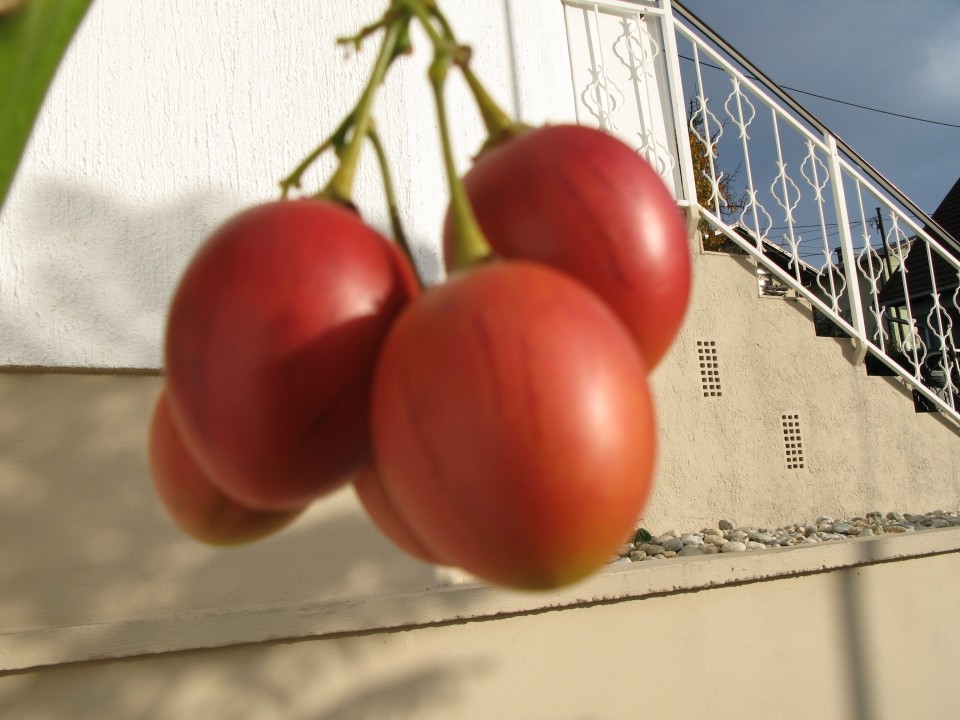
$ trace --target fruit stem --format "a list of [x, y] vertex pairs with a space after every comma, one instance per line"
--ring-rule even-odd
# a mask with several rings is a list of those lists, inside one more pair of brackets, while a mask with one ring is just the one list
[[287, 177], [280, 181], [281, 193], [281, 198], [286, 200], [291, 189], [300, 189], [302, 176], [311, 165], [324, 153], [332, 148], [338, 150], [344, 146], [346, 141], [346, 136], [353, 124], [357, 109], [353, 110], [342, 121], [336, 130], [328, 137], [295, 168]]
[[488, 135], [488, 142], [495, 142], [505, 137], [521, 132], [527, 128], [514, 120], [497, 104], [471, 68], [468, 59], [457, 63], [469, 87], [482, 118]]
[[429, 76], [435, 100], [445, 167], [451, 199], [451, 207], [454, 235], [454, 247], [453, 270], [463, 269], [489, 258], [491, 254], [491, 250], [475, 217], [463, 183], [457, 171], [453, 155], [446, 109], [444, 88], [450, 65], [454, 62], [454, 58], [448, 48], [437, 46], [434, 59], [429, 69]]
[[432, 0], [394, 0], [397, 6], [402, 8], [412, 16], [416, 17], [427, 34], [435, 50], [449, 50], [457, 44], [447, 35], [439, 33], [434, 25], [436, 5]]
[[353, 113], [352, 130], [350, 140], [339, 154], [339, 165], [327, 184], [317, 196], [352, 206], [353, 185], [362, 145], [368, 134], [371, 126], [373, 105], [377, 90], [382, 83], [391, 64], [405, 47], [410, 16], [394, 13], [392, 8], [379, 24], [387, 29], [384, 39], [369, 80]]
[[484, 147], [529, 130], [529, 126], [523, 124], [513, 119], [494, 99], [470, 65], [473, 55], [469, 46], [461, 44], [457, 39], [449, 20], [435, 3], [431, 1], [428, 13], [437, 23], [442, 31], [445, 42], [451, 47], [456, 48], [453, 61], [463, 74], [487, 131], [487, 138]]
[[390, 171], [387, 157], [375, 126], [371, 124], [368, 134], [368, 138], [373, 146], [381, 172], [391, 225], [394, 238], [409, 260], [413, 263], [410, 247], [402, 225], [401, 217], [396, 200], [395, 188]]
[[488, 134], [488, 145], [506, 137], [517, 134], [529, 128], [510, 117], [493, 98], [471, 67], [472, 52], [469, 47], [458, 42], [449, 21], [439, 7], [432, 3], [429, 13], [440, 26], [447, 42], [458, 49], [454, 61], [464, 76], [481, 116]]

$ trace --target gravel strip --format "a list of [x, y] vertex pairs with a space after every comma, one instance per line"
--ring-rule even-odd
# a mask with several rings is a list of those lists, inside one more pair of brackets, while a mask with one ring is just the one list
[[677, 557], [735, 552], [744, 552], [852, 539], [862, 537], [913, 532], [950, 527], [960, 527], [960, 512], [936, 510], [922, 515], [891, 511], [886, 513], [874, 512], [848, 519], [835, 519], [825, 515], [808, 522], [791, 524], [775, 529], [766, 527], [738, 526], [731, 520], [721, 519], [716, 528], [704, 528], [697, 532], [668, 531], [657, 536], [640, 529], [633, 541], [626, 544], [618, 555], [611, 558], [611, 563], [624, 563], [662, 560]]

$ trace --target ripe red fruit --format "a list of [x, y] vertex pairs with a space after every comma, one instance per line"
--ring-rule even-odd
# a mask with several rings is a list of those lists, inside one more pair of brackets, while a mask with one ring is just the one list
[[426, 547], [416, 536], [400, 516], [385, 492], [379, 474], [373, 465], [368, 465], [355, 479], [353, 485], [358, 497], [370, 518], [383, 534], [399, 547], [411, 555], [427, 563], [442, 564], [437, 555]]
[[213, 545], [233, 545], [255, 541], [274, 533], [290, 523], [300, 514], [300, 510], [278, 513], [254, 511], [240, 505], [219, 491], [191, 457], [181, 441], [170, 414], [166, 393], [162, 392], [157, 402], [152, 419], [149, 440], [149, 459], [153, 481], [157, 493], [169, 514], [184, 531], [196, 539]]
[[551, 588], [579, 580], [604, 565], [631, 533], [650, 489], [655, 454], [655, 425], [643, 359], [625, 328], [606, 304], [580, 283], [546, 266], [509, 260], [476, 267], [430, 290], [411, 304], [394, 325], [383, 348], [374, 382], [371, 413], [376, 462], [387, 494], [416, 535], [447, 562], [494, 583], [521, 588]]
[[346, 209], [325, 201], [300, 200], [270, 202], [243, 212], [216, 231], [190, 263], [173, 298], [166, 335], [165, 360], [171, 410], [183, 441], [202, 469], [224, 493], [245, 506], [260, 510], [281, 511], [296, 509], [341, 485], [369, 462], [368, 398], [373, 369], [380, 346], [394, 318], [417, 291], [415, 276], [396, 247]]
[[[670, 193], [655, 170], [631, 148], [606, 133], [585, 127], [561, 125], [537, 128], [508, 139], [483, 152], [463, 179], [478, 222], [494, 251], [504, 257], [534, 260], [557, 268], [583, 281], [610, 305], [632, 333], [651, 369], [658, 363], [671, 344], [681, 324], [689, 298], [691, 282], [689, 242], [683, 217]], [[448, 217], [445, 234], [446, 258], [452, 263], [452, 226]]]

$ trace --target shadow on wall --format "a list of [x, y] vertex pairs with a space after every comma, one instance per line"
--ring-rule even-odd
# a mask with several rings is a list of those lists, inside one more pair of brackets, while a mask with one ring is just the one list
[[[88, 187], [57, 179], [42, 180], [22, 200], [3, 209], [16, 215], [4, 224], [27, 240], [0, 244], [3, 267], [0, 285], [0, 337], [4, 338], [0, 365], [63, 367], [156, 368], [161, 364], [160, 343], [169, 299], [185, 266], [204, 239], [244, 204], [224, 192], [199, 190], [152, 207], [93, 192]], [[412, 241], [416, 262], [427, 279], [441, 277], [440, 259], [425, 244]]]
[[[232, 648], [216, 652], [204, 651], [52, 668], [41, 673], [0, 678], [0, 700], [14, 717], [90, 719], [107, 717], [167, 720], [202, 717], [212, 720], [261, 720], [265, 718], [302, 718], [306, 720], [385, 720], [436, 716], [437, 710], [449, 705], [453, 714], [457, 701], [468, 692], [467, 685], [489, 669], [485, 661], [471, 659], [440, 665], [434, 661], [412, 670], [397, 670], [390, 634], [384, 642], [359, 644], [350, 639], [316, 643], [301, 643], [305, 652], [290, 652], [290, 646], [263, 645]], [[15, 692], [2, 692], [7, 682], [15, 688]]]
[[[849, 706], [848, 711], [850, 720], [871, 720], [878, 717], [876, 703], [877, 689], [875, 679], [875, 667], [871, 667], [871, 647], [868, 641], [870, 628], [865, 606], [868, 590], [864, 585], [862, 568], [852, 567], [840, 570], [840, 580], [837, 586], [840, 624], [843, 630], [843, 636], [837, 638], [837, 642], [846, 652], [845, 666], [847, 674]], [[869, 563], [877, 561], [876, 543], [862, 542], [857, 544], [863, 563]]]
[[[432, 585], [434, 569], [395, 550], [363, 516], [349, 488], [320, 501], [295, 523], [271, 539], [244, 548], [209, 549], [185, 537], [165, 515], [153, 493], [146, 467], [146, 427], [161, 380], [156, 376], [0, 373], [0, 554], [0, 633], [105, 623], [100, 639], [106, 647], [125, 647], [122, 621], [269, 606], [306, 604], [318, 600], [411, 592]], [[152, 661], [130, 692], [117, 692], [118, 670], [137, 660], [91, 663], [0, 675], [0, 706], [25, 709], [19, 717], [88, 717], [76, 708], [88, 697], [90, 717], [156, 717], [144, 708], [130, 713], [128, 706], [152, 699], [161, 704], [173, 681], [189, 685], [190, 677], [180, 677], [177, 656], [208, 657], [200, 662], [225, 691], [255, 707], [267, 696], [291, 692], [288, 676], [274, 688], [264, 656], [269, 645], [248, 647], [240, 663], [223, 663], [222, 653], [180, 653]], [[377, 688], [368, 702], [422, 702], [430, 686], [450, 686], [460, 671], [454, 666], [415, 673]], [[323, 661], [336, 673], [370, 660], [372, 642], [326, 642]], [[368, 717], [343, 708], [326, 716], [332, 718]], [[84, 677], [80, 696], [67, 689]], [[375, 626], [380, 618], [357, 618], [357, 623]], [[413, 601], [396, 597], [397, 610]], [[446, 602], [456, 603], [455, 593], [446, 593]], [[317, 681], [304, 676], [305, 687]], [[70, 646], [56, 649], [68, 656]], [[273, 710], [284, 707], [279, 697]]]
[[4, 277], [8, 289], [3, 289], [0, 326], [5, 348], [0, 363], [18, 365], [121, 367], [158, 367], [159, 345], [166, 305], [180, 271], [201, 240], [233, 210], [226, 195], [201, 191], [152, 207], [93, 192], [88, 187], [57, 179], [46, 179], [4, 210], [17, 215], [4, 224], [24, 240], [7, 243]]

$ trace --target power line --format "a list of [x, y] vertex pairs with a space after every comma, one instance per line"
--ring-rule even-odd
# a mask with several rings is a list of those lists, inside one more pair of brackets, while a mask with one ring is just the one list
[[948, 127], [960, 129], [960, 124], [956, 124], [912, 116], [904, 114], [863, 105], [826, 96], [790, 87], [785, 85], [780, 85], [784, 89], [796, 93], [802, 94], [864, 110], [910, 120]]
[[[801, 94], [836, 103], [841, 104], [868, 111], [914, 121], [952, 128], [960, 129], [960, 124], [951, 123], [908, 115], [842, 100], [784, 85], [780, 85], [780, 87], [791, 92]], [[726, 68], [706, 62], [700, 61], [699, 65], [727, 73]], [[680, 54], [680, 58], [690, 61], [695, 61], [693, 57]], [[753, 81], [759, 79], [750, 75], [745, 76]]]

